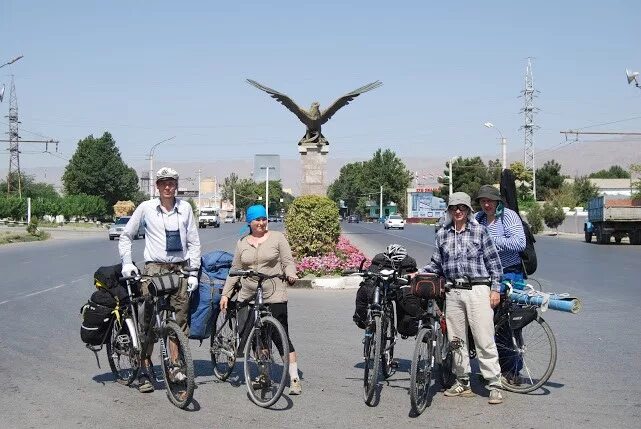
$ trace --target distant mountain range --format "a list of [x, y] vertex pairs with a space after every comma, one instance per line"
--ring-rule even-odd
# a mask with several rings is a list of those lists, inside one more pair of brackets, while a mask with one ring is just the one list
[[[537, 151], [535, 162], [538, 168], [549, 160], [556, 160], [562, 167], [562, 174], [573, 177], [587, 174], [616, 165], [626, 168], [632, 163], [641, 163], [641, 140], [604, 140], [596, 142], [575, 142]], [[218, 161], [180, 162], [172, 165], [184, 177], [197, 178], [197, 169], [202, 168], [202, 178], [216, 177], [220, 182], [233, 172], [242, 177], [249, 177], [253, 168], [253, 158], [245, 160], [234, 159]], [[418, 171], [420, 176], [428, 176], [427, 181], [420, 179], [423, 184], [434, 184], [435, 180], [429, 178], [430, 173], [435, 177], [444, 173], [446, 160], [452, 155], [445, 150], [440, 154], [435, 154], [430, 157], [401, 157], [411, 171]], [[281, 157], [281, 177], [284, 188], [291, 188], [295, 195], [298, 193], [301, 174], [300, 159]], [[25, 173], [34, 176], [36, 180], [60, 186], [63, 167], [40, 167], [34, 168], [24, 167]], [[334, 158], [330, 145], [327, 176], [328, 184], [337, 178], [341, 167], [347, 163], [364, 160], [366, 158]], [[508, 164], [515, 161], [523, 161], [523, 150], [508, 152]], [[145, 164], [134, 166], [140, 175], [149, 168]], [[497, 159], [499, 155], [497, 150], [497, 156], [482, 155], [483, 160]], [[190, 183], [181, 183], [182, 186], [197, 186], [195, 180]], [[2, 176], [6, 176], [7, 168], [0, 170]], [[464, 157], [471, 157], [477, 155], [460, 153]], [[377, 149], [372, 147], [371, 154]]]

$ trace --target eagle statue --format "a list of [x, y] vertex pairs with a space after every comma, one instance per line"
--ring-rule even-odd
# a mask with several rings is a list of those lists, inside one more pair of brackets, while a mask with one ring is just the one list
[[312, 144], [323, 145], [329, 144], [321, 132], [321, 126], [327, 122], [338, 110], [347, 105], [358, 96], [381, 86], [382, 82], [376, 81], [363, 86], [352, 91], [335, 100], [331, 106], [325, 110], [321, 112], [319, 103], [314, 101], [308, 111], [300, 107], [288, 96], [275, 90], [265, 86], [251, 79], [247, 79], [248, 83], [265, 92], [282, 104], [288, 109], [295, 114], [298, 118], [307, 128], [305, 136], [299, 141], [298, 145], [308, 145]]

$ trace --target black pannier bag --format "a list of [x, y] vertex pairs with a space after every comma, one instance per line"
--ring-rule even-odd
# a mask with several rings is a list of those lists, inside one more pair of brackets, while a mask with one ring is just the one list
[[[353, 316], [353, 320], [358, 327], [362, 329], [366, 329], [367, 313], [367, 307], [373, 301], [375, 290], [375, 285], [374, 280], [368, 279], [362, 282], [356, 294], [355, 305], [355, 311]], [[384, 253], [379, 253], [374, 257], [368, 270], [372, 272], [378, 273], [383, 269], [394, 269], [390, 260], [386, 257]], [[407, 255], [401, 262], [399, 270], [401, 275], [412, 273], [417, 271], [417, 267], [415, 259]]]
[[513, 331], [524, 328], [526, 326], [536, 319], [538, 315], [536, 307], [532, 306], [528, 306], [512, 305], [510, 313], [510, 324]]
[[[99, 267], [94, 274], [94, 284], [97, 289], [108, 291], [112, 296], [117, 297], [121, 302], [127, 298], [127, 291], [125, 286], [118, 281], [122, 278], [121, 270], [122, 272], [122, 264], [118, 264], [116, 265]], [[95, 301], [93, 301], [99, 303], [101, 302]]]
[[106, 342], [111, 324], [112, 317], [114, 317], [112, 308], [90, 301], [82, 307], [80, 312], [82, 319], [82, 323], [80, 332], [82, 341], [89, 346], [100, 346]]
[[411, 287], [401, 287], [396, 304], [397, 322], [397, 332], [403, 336], [408, 337], [416, 335], [418, 331], [419, 317], [424, 313], [425, 309], [424, 305], [425, 301], [411, 292]]

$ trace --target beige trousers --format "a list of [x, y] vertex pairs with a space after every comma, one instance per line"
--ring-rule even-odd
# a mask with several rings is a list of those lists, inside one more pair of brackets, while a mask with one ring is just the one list
[[446, 318], [448, 337], [450, 343], [455, 338], [463, 340], [463, 347], [453, 350], [454, 359], [453, 366], [454, 372], [457, 378], [466, 378], [471, 371], [468, 350], [468, 325], [472, 333], [476, 347], [477, 355], [482, 376], [487, 380], [490, 386], [500, 386], [500, 377], [501, 373], [495, 341], [495, 335], [493, 317], [494, 313], [490, 305], [490, 288], [485, 285], [474, 285], [471, 290], [453, 289], [446, 294]]

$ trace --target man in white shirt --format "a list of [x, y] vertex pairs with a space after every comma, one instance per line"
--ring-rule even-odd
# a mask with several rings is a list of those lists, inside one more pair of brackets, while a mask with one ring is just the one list
[[[132, 261], [131, 248], [132, 238], [136, 236], [140, 223], [144, 221], [145, 227], [145, 245], [144, 254], [145, 264], [143, 273], [147, 275], [164, 274], [176, 271], [183, 267], [200, 268], [200, 244], [196, 221], [189, 203], [175, 197], [178, 183], [178, 173], [170, 168], [164, 167], [157, 171], [156, 182], [160, 198], [145, 201], [137, 207], [120, 237], [119, 250], [123, 268], [122, 272], [123, 276], [129, 276], [133, 273], [138, 274], [138, 270]], [[187, 336], [189, 332], [187, 321], [189, 306], [189, 294], [197, 289], [198, 285], [197, 271], [193, 271], [187, 280], [181, 279], [179, 290], [170, 295], [170, 304], [175, 310], [176, 321]], [[139, 384], [139, 390], [146, 393], [154, 390], [148, 375], [143, 372]], [[170, 340], [169, 346], [172, 362], [176, 361], [178, 354], [177, 344]], [[147, 368], [150, 363], [149, 357], [153, 351], [153, 343], [142, 366]], [[143, 281], [142, 290], [143, 295], [148, 295], [147, 283]], [[177, 369], [174, 378], [180, 379], [186, 376]]]

